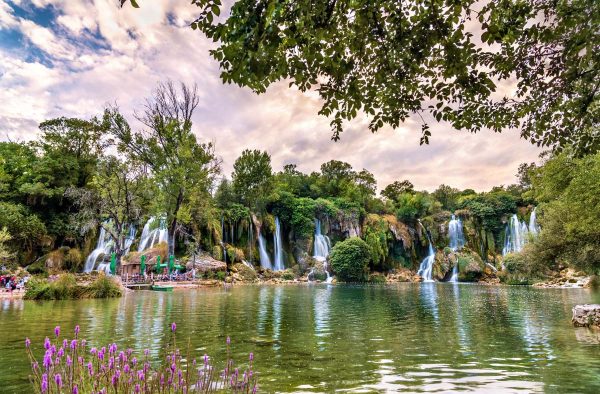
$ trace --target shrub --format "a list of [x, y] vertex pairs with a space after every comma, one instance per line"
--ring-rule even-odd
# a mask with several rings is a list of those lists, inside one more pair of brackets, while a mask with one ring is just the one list
[[217, 280], [222, 281], [224, 281], [227, 275], [227, 272], [225, 271], [217, 271], [215, 274]]
[[284, 280], [293, 280], [295, 279], [295, 275], [293, 270], [291, 269], [287, 269], [282, 273], [281, 278]]
[[364, 281], [367, 277], [368, 271], [368, 267], [371, 257], [371, 251], [369, 245], [364, 241], [356, 236], [337, 243], [332, 249], [330, 258], [333, 271], [337, 274], [339, 280], [344, 281]]
[[370, 274], [368, 280], [370, 283], [374, 283], [379, 284], [386, 283], [386, 276], [381, 273], [375, 272]]
[[97, 278], [87, 285], [78, 284], [75, 275], [71, 274], [61, 274], [56, 280], [33, 278], [27, 283], [26, 292], [23, 298], [35, 300], [57, 300], [87, 298], [105, 298], [120, 297], [122, 294], [121, 288], [114, 279], [106, 276], [102, 272]]
[[122, 296], [122, 291], [120, 287], [114, 279], [105, 275], [104, 273], [101, 273], [92, 283], [87, 286], [82, 286], [81, 291], [80, 298], [116, 298]]

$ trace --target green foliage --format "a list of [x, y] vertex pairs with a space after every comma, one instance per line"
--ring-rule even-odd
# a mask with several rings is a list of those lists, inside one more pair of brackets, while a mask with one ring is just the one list
[[249, 150], [247, 149], [242, 152], [241, 156], [237, 158], [233, 166], [234, 170], [232, 174], [232, 185], [233, 191], [241, 203], [253, 209], [259, 208], [257, 204], [261, 201], [259, 197], [268, 195], [272, 189], [272, 172], [270, 155], [266, 152], [262, 152], [258, 150]]
[[[600, 70], [596, 46], [600, 39], [597, 17], [600, 6], [596, 0], [552, 1], [519, 0], [491, 1], [482, 4], [476, 1], [439, 1], [428, 7], [418, 0], [402, 1], [397, 0], [334, 2], [329, 1], [297, 2], [278, 0], [267, 2], [235, 1], [225, 19], [219, 17], [221, 10], [230, 7], [210, 0], [195, 0], [199, 16], [191, 25], [219, 44], [210, 54], [220, 63], [222, 81], [248, 87], [258, 94], [277, 81], [288, 80], [301, 91], [316, 90], [324, 103], [319, 114], [332, 118], [333, 139], [339, 139], [344, 122], [356, 118], [361, 111], [369, 117], [369, 130], [374, 132], [387, 125], [397, 129], [409, 116], [421, 120], [423, 133], [420, 143], [428, 143], [430, 135], [426, 117], [450, 123], [454, 128], [476, 132], [483, 128], [499, 131], [508, 128], [519, 128], [523, 137], [538, 145], [560, 147], [575, 144], [580, 152], [594, 152], [600, 148], [598, 82]], [[509, 96], [497, 95], [501, 83], [510, 78], [515, 79], [516, 91]], [[473, 31], [481, 31], [481, 36], [473, 37]]]
[[569, 264], [591, 273], [600, 273], [600, 208], [600, 160], [600, 153], [580, 158], [574, 158], [566, 152], [549, 159], [544, 165], [535, 170], [532, 180], [532, 193], [536, 199], [545, 202], [541, 207], [539, 220], [542, 230], [532, 246], [531, 259], [539, 264], [543, 262], [551, 267], [559, 263]]
[[93, 281], [87, 284], [78, 284], [76, 276], [72, 274], [67, 273], [59, 275], [55, 280], [32, 278], [27, 284], [24, 298], [34, 300], [57, 300], [87, 298], [108, 298], [119, 297], [123, 294], [120, 287], [113, 278], [108, 277], [102, 273], [96, 277]]
[[376, 215], [369, 215], [366, 219], [363, 228], [362, 239], [366, 242], [369, 247], [371, 252], [371, 256], [370, 260], [373, 266], [380, 269], [385, 267], [386, 260], [390, 252], [390, 248], [388, 244], [388, 225], [382, 218]]
[[436, 200], [440, 202], [443, 209], [447, 210], [452, 212], [456, 210], [458, 206], [458, 199], [461, 194], [460, 190], [446, 185], [442, 184], [432, 193]]
[[340, 242], [336, 243], [331, 252], [330, 258], [332, 269], [336, 274], [339, 280], [349, 282], [363, 281], [367, 279], [368, 271], [368, 265], [371, 261], [372, 252], [368, 244], [360, 238], [356, 237], [352, 237]]
[[105, 113], [103, 122], [106, 128], [117, 140], [119, 150], [127, 155], [130, 160], [141, 162], [149, 168], [154, 180], [154, 202], [157, 213], [166, 212], [169, 225], [169, 254], [174, 254], [175, 238], [178, 223], [190, 223], [195, 210], [210, 196], [209, 190], [220, 169], [220, 163], [215, 156], [213, 143], [199, 143], [192, 129], [192, 116], [199, 102], [196, 86], [191, 87], [181, 84], [180, 90], [170, 81], [163, 83], [159, 83], [152, 97], [147, 99], [144, 113], [137, 118], [147, 127], [143, 131], [133, 132], [125, 119], [116, 108], [108, 108]]
[[15, 254], [10, 250], [7, 244], [11, 239], [10, 233], [7, 230], [5, 226], [4, 228], [0, 228], [0, 264], [5, 264], [9, 263], [11, 259], [13, 259]]
[[269, 207], [272, 211], [274, 215], [278, 216], [283, 222], [289, 224], [297, 237], [304, 239], [310, 238], [315, 229], [314, 227], [315, 209], [316, 205], [315, 201], [309, 198], [296, 198], [291, 193], [281, 192], [275, 195], [275, 200], [270, 202]]
[[401, 196], [406, 193], [413, 193], [414, 189], [414, 185], [408, 180], [402, 181], [395, 181], [391, 184], [387, 185], [381, 192], [380, 194], [384, 197], [394, 202], [398, 202]]
[[399, 196], [396, 206], [397, 206], [396, 214], [399, 219], [406, 222], [414, 222], [417, 218], [425, 216], [433, 212], [436, 208], [436, 203], [430, 196], [425, 193], [404, 193]]

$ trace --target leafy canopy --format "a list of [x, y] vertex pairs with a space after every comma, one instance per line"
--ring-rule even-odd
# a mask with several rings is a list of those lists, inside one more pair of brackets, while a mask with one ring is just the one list
[[[483, 128], [499, 131], [508, 128], [520, 129], [522, 137], [536, 144], [558, 149], [573, 144], [580, 153], [595, 152], [600, 148], [600, 49], [600, 3], [596, 0], [506, 0], [482, 2], [474, 0], [403, 0], [326, 0], [308, 1], [286, 0], [236, 0], [226, 18], [218, 18], [224, 7], [220, 0], [191, 0], [199, 9], [199, 15], [191, 25], [219, 44], [210, 54], [220, 63], [222, 81], [248, 87], [261, 94], [274, 82], [285, 80], [303, 91], [316, 89], [324, 102], [319, 114], [332, 117], [333, 138], [338, 139], [343, 129], [343, 122], [355, 118], [361, 110], [370, 117], [369, 129], [374, 132], [386, 125], [396, 128], [409, 117], [416, 116], [422, 123], [421, 143], [429, 143], [429, 124], [432, 120], [449, 122], [454, 128], [475, 132]], [[500, 92], [501, 84], [514, 80], [516, 84], [515, 92]]]

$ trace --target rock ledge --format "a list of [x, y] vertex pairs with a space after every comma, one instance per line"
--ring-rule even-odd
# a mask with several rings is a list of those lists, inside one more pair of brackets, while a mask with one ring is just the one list
[[585, 304], [583, 305], [577, 305], [572, 309], [573, 313], [572, 320], [573, 325], [577, 327], [589, 327], [591, 326], [600, 327], [600, 304]]

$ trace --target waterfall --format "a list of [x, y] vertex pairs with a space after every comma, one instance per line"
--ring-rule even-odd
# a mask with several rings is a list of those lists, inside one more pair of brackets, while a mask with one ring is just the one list
[[458, 261], [453, 268], [452, 273], [452, 275], [449, 281], [449, 282], [456, 283], [458, 282]]
[[[328, 265], [327, 260], [331, 247], [331, 243], [329, 237], [321, 233], [321, 223], [319, 219], [315, 219], [314, 251], [313, 256], [317, 260], [323, 262], [323, 268], [327, 276], [326, 283], [331, 283], [332, 279], [328, 271]], [[314, 267], [309, 274], [309, 277], [314, 273]]]
[[539, 232], [540, 228], [537, 222], [537, 217], [536, 213], [537, 207], [535, 207], [531, 213], [528, 227], [529, 233], [536, 237]]
[[101, 227], [96, 247], [90, 254], [87, 258], [84, 268], [84, 272], [90, 272], [95, 269], [97, 259], [101, 256], [109, 255], [112, 249], [113, 243], [103, 227]]
[[[449, 223], [448, 228], [450, 243], [449, 247], [454, 251], [461, 249], [465, 244], [462, 221], [453, 214]], [[453, 268], [452, 275], [449, 281], [452, 282], [458, 282], [458, 261]]]
[[454, 251], [461, 249], [465, 244], [462, 221], [453, 214], [449, 224], [449, 233], [450, 243], [449, 247]]
[[260, 229], [257, 230], [258, 236], [260, 264], [264, 269], [272, 269], [272, 264], [269, 256], [266, 249], [266, 241], [264, 237], [260, 231]]
[[519, 221], [519, 220], [516, 214], [513, 214], [509, 222], [506, 227], [505, 232], [505, 240], [503, 249], [502, 254], [505, 255], [509, 253], [516, 253], [521, 251], [527, 242], [527, 237], [529, 232], [527, 224], [523, 221]]
[[165, 242], [168, 242], [168, 231], [166, 225], [166, 219], [163, 217], [160, 218], [158, 226], [154, 227], [155, 222], [158, 221], [156, 217], [152, 216], [146, 223], [143, 228], [141, 237], [140, 242], [138, 246], [138, 252], [142, 252], [146, 250], [151, 248], [157, 244]]
[[428, 256], [424, 258], [420, 265], [420, 267], [418, 271], [418, 275], [422, 277], [425, 282], [433, 282], [432, 275], [433, 264], [435, 259], [435, 251], [432, 244], [431, 240], [427, 234], [427, 237], [429, 245], [428, 250]]
[[224, 225], [224, 218], [222, 215], [221, 222], [221, 228], [222, 232], [221, 233], [221, 243], [220, 241], [223, 251], [223, 253], [224, 261], [227, 262], [227, 252], [225, 246], [224, 238], [225, 234]]
[[249, 239], [249, 252], [250, 263], [254, 262], [253, 261], [253, 250], [252, 248], [254, 240], [253, 237], [253, 226], [252, 219], [250, 216], [250, 220], [248, 225]]
[[123, 254], [124, 256], [128, 254], [133, 243], [135, 239], [136, 231], [136, 230], [135, 226], [131, 225], [129, 228], [128, 236], [125, 238], [123, 248]]
[[281, 236], [281, 228], [279, 219], [275, 216], [275, 224], [276, 230], [274, 236], [274, 253], [275, 259], [274, 268], [272, 268], [276, 271], [284, 270], [283, 255], [282, 243]]

